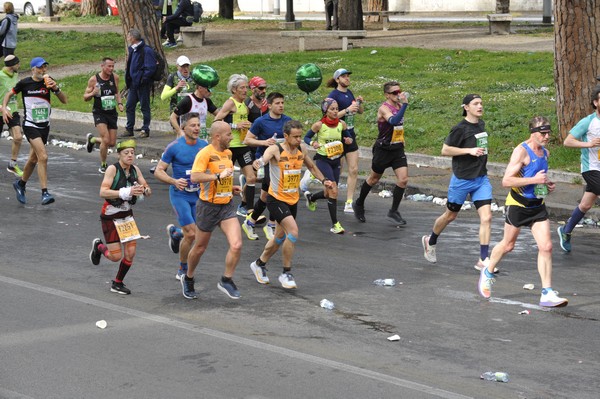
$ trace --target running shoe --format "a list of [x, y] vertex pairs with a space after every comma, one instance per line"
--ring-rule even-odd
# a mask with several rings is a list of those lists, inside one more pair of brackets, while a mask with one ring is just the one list
[[13, 188], [15, 189], [16, 193], [16, 197], [19, 203], [25, 204], [26, 202], [26, 197], [25, 195], [26, 191], [25, 187], [21, 187], [19, 184], [20, 179], [18, 179], [13, 182]]
[[436, 246], [434, 245], [430, 245], [429, 242], [429, 236], [422, 236], [422, 244], [424, 251], [424, 255], [425, 259], [431, 263], [435, 263], [437, 262], [436, 251]]
[[93, 139], [93, 135], [92, 133], [88, 133], [86, 136], [86, 149], [88, 153], [91, 153], [93, 151], [94, 145], [95, 143], [91, 140]]
[[293, 289], [297, 288], [297, 286], [295, 280], [293, 276], [290, 272], [285, 272], [280, 275], [278, 279], [284, 289]]
[[93, 265], [98, 265], [100, 262], [101, 256], [102, 254], [98, 247], [102, 242], [99, 238], [95, 238], [92, 243], [92, 249], [89, 255], [90, 260]]
[[173, 48], [178, 46], [178, 43], [177, 42], [171, 43], [172, 42], [167, 42], [167, 44], [164, 44], [164, 47], [169, 48]]
[[128, 295], [132, 292], [125, 286], [123, 282], [118, 283], [113, 280], [112, 283], [111, 288], [111, 292], [113, 292], [124, 295]]
[[[488, 257], [484, 260], [479, 259], [477, 263], [474, 267], [476, 270], [481, 271], [482, 269], [483, 268], [488, 266], [490, 261], [489, 257]], [[499, 273], [499, 269], [496, 267], [494, 267], [493, 273], [495, 274]]]
[[186, 271], [181, 269], [178, 269], [178, 270], [175, 277], [177, 280], [181, 281], [182, 278], [186, 275]]
[[254, 228], [254, 223], [253, 223], [249, 220], [249, 216], [243, 221], [242, 225], [242, 229], [245, 233], [249, 240], [258, 240], [259, 236], [255, 233]]
[[344, 208], [344, 213], [348, 213], [349, 214], [354, 213], [353, 205], [352, 200], [348, 200], [350, 201], [346, 201]]
[[230, 280], [225, 282], [221, 280], [221, 281], [218, 282], [217, 287], [220, 291], [226, 294], [229, 298], [234, 299], [239, 299], [240, 297], [240, 293], [232, 279]]
[[168, 240], [169, 246], [172, 252], [176, 254], [179, 253], [180, 239], [175, 238], [174, 236], [176, 232], [177, 228], [172, 224], [168, 224], [166, 228], [168, 235]]
[[543, 292], [541, 295], [539, 305], [545, 307], [560, 307], [567, 306], [568, 302], [567, 298], [560, 298], [555, 291], [551, 289], [547, 289], [545, 295]]
[[266, 240], [270, 240], [274, 237], [275, 225], [268, 223], [263, 229], [265, 236], [268, 239]]
[[182, 292], [184, 297], [188, 299], [195, 299], [198, 297], [194, 289], [194, 282], [195, 282], [193, 278], [188, 280], [185, 276], [183, 276], [180, 281], [182, 286]]
[[165, 46], [170, 43], [169, 40], [167, 40], [163, 42], [162, 45], [163, 46]]
[[48, 192], [44, 192], [41, 196], [41, 204], [43, 205], [47, 205], [55, 202], [55, 198]]
[[245, 217], [248, 215], [248, 212], [246, 207], [241, 205], [238, 205], [237, 211], [236, 213], [238, 216]]
[[181, 43], [183, 43], [183, 39], [182, 34], [179, 34], [176, 40], [176, 42]]
[[99, 169], [98, 168], [99, 173], [104, 174], [106, 171], [107, 167], [107, 163], [103, 162], [105, 163], [101, 163], [101, 165]]
[[250, 264], [250, 267], [258, 283], [263, 284], [269, 284], [270, 281], [267, 275], [267, 270], [266, 266], [261, 266], [257, 265], [256, 261], [255, 261]]
[[353, 203], [353, 208], [356, 219], [363, 223], [365, 223], [366, 222], [364, 205], [359, 205], [355, 203]]
[[570, 242], [571, 238], [571, 234], [569, 233], [564, 233], [564, 226], [559, 226], [557, 229], [558, 237], [559, 235], [560, 245], [561, 249], [565, 252], [571, 252], [571, 244]]
[[22, 177], [23, 173], [23, 172], [15, 161], [11, 161], [8, 163], [7, 170], [8, 171], [12, 173], [17, 177]]
[[317, 206], [316, 202], [312, 201], [311, 198], [311, 194], [309, 191], [305, 191], [304, 194], [306, 201], [306, 205], [309, 210], [314, 212], [315, 211]]
[[300, 182], [300, 188], [302, 192], [310, 191], [309, 190], [309, 186], [313, 178], [312, 174], [311, 174], [310, 170], [306, 169], [302, 178]]
[[335, 234], [342, 234], [346, 231], [344, 229], [339, 222], [337, 222], [330, 228], [330, 232], [334, 233]]
[[480, 295], [485, 298], [490, 298], [491, 294], [492, 286], [496, 280], [492, 277], [488, 277], [486, 274], [486, 268], [482, 268], [478, 284], [478, 290]]
[[[267, 221], [267, 219], [264, 215], [260, 215], [254, 223], [255, 226], [260, 226], [264, 225]], [[249, 212], [249, 216], [247, 217], [251, 217], [251, 216], [253, 212]]]
[[390, 210], [387, 215], [387, 219], [393, 223], [399, 225], [406, 225], [406, 221], [405, 221], [397, 210], [396, 211]]

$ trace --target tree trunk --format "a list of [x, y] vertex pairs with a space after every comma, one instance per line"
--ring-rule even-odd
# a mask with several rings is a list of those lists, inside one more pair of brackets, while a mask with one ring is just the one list
[[[388, 0], [368, 0], [367, 9], [367, 11], [388, 11], [389, 9]], [[367, 22], [380, 22], [381, 19], [380, 16], [370, 15], [371, 16], [367, 16]]]
[[338, 7], [338, 21], [340, 30], [363, 30], [363, 17], [362, 4], [361, 0], [339, 0]]
[[221, 18], [230, 19], [234, 19], [234, 1], [232, 0], [219, 0], [219, 15]]
[[507, 14], [511, 12], [509, 10], [510, 6], [510, 0], [496, 0], [496, 8], [495, 12], [498, 14]]
[[123, 36], [125, 40], [125, 49], [127, 54], [128, 43], [125, 38], [129, 30], [134, 28], [139, 30], [145, 43], [154, 48], [159, 55], [165, 59], [165, 67], [164, 76], [168, 76], [168, 66], [161, 42], [160, 37], [160, 30], [153, 5], [151, 0], [117, 0], [117, 5], [123, 29]]
[[600, 8], [597, 0], [557, 0], [555, 5], [554, 14], [555, 28], [554, 76], [556, 87], [556, 104], [559, 134], [563, 140], [570, 129], [583, 117], [593, 112], [590, 103], [591, 94], [596, 84], [596, 77], [599, 73], [600, 45], [600, 28], [597, 23], [600, 18]]
[[105, 16], [107, 13], [107, 7], [106, 0], [82, 0], [81, 5], [81, 15], [84, 16], [88, 15], [101, 16]]

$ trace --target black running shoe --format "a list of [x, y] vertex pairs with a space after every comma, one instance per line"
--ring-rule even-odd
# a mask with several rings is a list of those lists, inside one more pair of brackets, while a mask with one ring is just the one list
[[118, 283], [113, 280], [112, 282], [111, 291], [122, 295], [127, 295], [131, 294], [131, 291], [123, 284], [125, 283]]
[[89, 255], [90, 261], [91, 261], [93, 265], [98, 265], [100, 262], [101, 256], [102, 254], [98, 247], [102, 242], [99, 238], [95, 238], [92, 243], [92, 249]]
[[353, 206], [354, 212], [354, 216], [361, 222], [366, 222], [366, 220], [364, 214], [364, 205], [359, 205], [356, 203], [354, 203]]
[[396, 211], [390, 210], [387, 215], [387, 219], [393, 223], [394, 223], [398, 225], [406, 225], [406, 221], [405, 221], [397, 210]]
[[88, 153], [90, 153], [92, 152], [94, 147], [94, 143], [92, 142], [93, 136], [93, 134], [92, 133], [88, 133], [86, 136], [86, 149]]

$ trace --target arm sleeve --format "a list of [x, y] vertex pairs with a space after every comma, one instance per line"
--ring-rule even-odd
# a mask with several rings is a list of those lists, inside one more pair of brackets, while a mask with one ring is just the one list
[[215, 112], [218, 108], [210, 99], [206, 99], [207, 103], [207, 109], [211, 114]]
[[393, 126], [394, 126], [398, 125], [403, 118], [408, 105], [407, 103], [403, 103], [398, 113], [388, 119], [388, 122]]
[[315, 133], [315, 132], [311, 130], [313, 129], [309, 129], [306, 134], [304, 138], [304, 142], [309, 145], [310, 145], [311, 140], [312, 142], [311, 138], [314, 137]]

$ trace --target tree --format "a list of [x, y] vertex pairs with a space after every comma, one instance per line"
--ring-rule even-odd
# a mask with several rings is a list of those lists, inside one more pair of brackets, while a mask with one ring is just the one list
[[[136, 28], [140, 31], [145, 43], [153, 48], [166, 60], [160, 38], [160, 31], [154, 8], [151, 0], [117, 0], [117, 5], [122, 25], [126, 51], [128, 46], [125, 38], [130, 29]], [[168, 66], [165, 61], [165, 67], [164, 76], [168, 76]]]
[[599, 74], [600, 46], [600, 27], [597, 23], [600, 17], [600, 6], [597, 0], [557, 0], [555, 4], [554, 17], [555, 46], [554, 57], [554, 75], [556, 87], [556, 104], [559, 134], [563, 139], [567, 136], [568, 132], [579, 120], [592, 111], [590, 104], [591, 93], [597, 83], [595, 78]]
[[[367, 7], [367, 11], [388, 11], [389, 9], [388, 0], [368, 0]], [[367, 17], [367, 21], [370, 22], [379, 22], [380, 20], [380, 16], [376, 15], [371, 15]]]
[[88, 15], [101, 16], [105, 16], [107, 13], [107, 7], [106, 0], [82, 0], [81, 5], [81, 15], [84, 16]]
[[232, 0], [219, 0], [219, 15], [221, 18], [230, 19], [234, 19], [234, 1]]
[[338, 22], [340, 30], [363, 30], [363, 17], [362, 4], [361, 0], [339, 0], [338, 9]]

